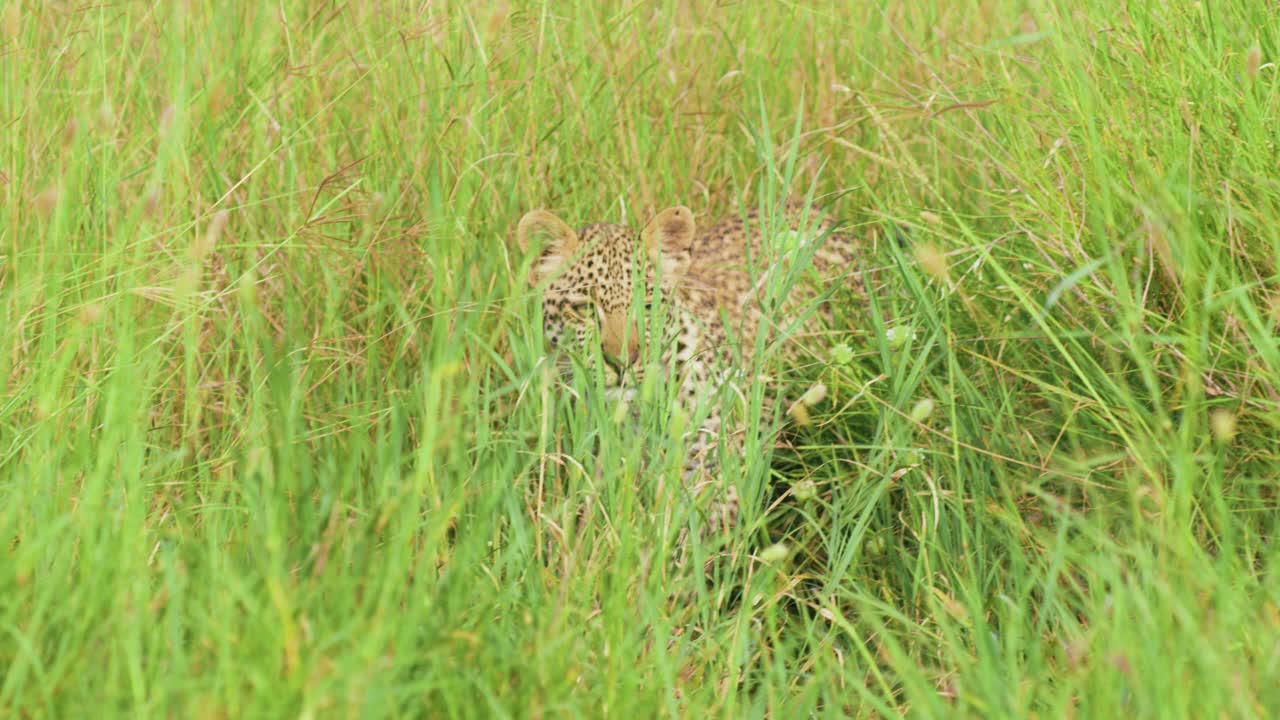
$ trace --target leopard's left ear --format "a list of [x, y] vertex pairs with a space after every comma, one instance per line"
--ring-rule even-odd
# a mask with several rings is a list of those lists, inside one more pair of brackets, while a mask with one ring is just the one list
[[676, 206], [661, 211], [645, 226], [641, 233], [641, 237], [651, 260], [657, 263], [664, 254], [675, 260], [690, 250], [694, 240], [696, 228], [693, 218], [693, 213], [686, 206]]

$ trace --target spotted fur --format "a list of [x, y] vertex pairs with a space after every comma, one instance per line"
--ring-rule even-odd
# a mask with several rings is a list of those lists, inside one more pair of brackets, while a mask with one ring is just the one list
[[[826, 238], [812, 254], [812, 267], [825, 278], [847, 271], [855, 256], [853, 243], [845, 236], [827, 235], [832, 225], [789, 204], [783, 214], [783, 232], [805, 231], [787, 252], [769, 252], [763, 240], [767, 217], [755, 210], [698, 232], [691, 210], [680, 205], [658, 213], [639, 233], [625, 225], [591, 224], [576, 232], [553, 214], [539, 210], [524, 215], [515, 234], [523, 252], [536, 246], [542, 253], [532, 281], [545, 288], [542, 297], [544, 338], [554, 350], [584, 350], [597, 342], [608, 366], [604, 374], [611, 387], [622, 388], [642, 371], [638, 360], [647, 342], [636, 325], [635, 299], [666, 304], [669, 321], [663, 332], [660, 365], [680, 383], [679, 398], [682, 409], [691, 415], [710, 394], [754, 376], [748, 363], [757, 334], [785, 325], [796, 306], [816, 296], [816, 284], [798, 283], [774, 324], [766, 306], [770, 276], [787, 270], [808, 244]], [[707, 523], [714, 532], [737, 523], [738, 501], [735, 485], [717, 478], [716, 446], [727, 441], [733, 445], [728, 450], [742, 453], [743, 429], [739, 423], [725, 434], [719, 403], [702, 404], [710, 413], [697, 429], [685, 464], [684, 481], [695, 497], [709, 495]]]

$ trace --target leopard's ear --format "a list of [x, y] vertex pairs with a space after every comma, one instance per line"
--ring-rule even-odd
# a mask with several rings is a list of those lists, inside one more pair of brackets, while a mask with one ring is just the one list
[[535, 210], [525, 214], [519, 222], [516, 233], [516, 241], [522, 253], [526, 253], [533, 249], [563, 258], [572, 255], [578, 244], [578, 236], [569, 225], [553, 214], [544, 210]]
[[675, 206], [659, 212], [642, 230], [641, 236], [651, 260], [657, 262], [663, 255], [672, 256], [670, 259], [678, 258], [689, 252], [693, 244], [696, 228], [691, 210], [684, 206]]

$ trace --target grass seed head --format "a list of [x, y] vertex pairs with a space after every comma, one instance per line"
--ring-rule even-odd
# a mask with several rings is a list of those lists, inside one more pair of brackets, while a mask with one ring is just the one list
[[831, 360], [832, 364], [841, 365], [847, 365], [852, 362], [854, 355], [851, 347], [846, 343], [838, 343], [831, 348]]
[[784, 543], [776, 543], [767, 547], [760, 552], [759, 559], [766, 564], [777, 564], [786, 560], [789, 556], [791, 551], [788, 545]]
[[160, 200], [160, 194], [158, 188], [152, 188], [143, 196], [143, 212], [147, 217], [151, 217], [155, 215], [159, 208]]
[[172, 128], [176, 114], [176, 110], [174, 104], [168, 104], [162, 111], [157, 121], [159, 134], [162, 138], [167, 136]]
[[899, 350], [908, 344], [909, 341], [914, 339], [916, 335], [914, 328], [909, 325], [901, 325], [887, 328], [885, 332], [885, 337], [890, 347], [895, 350]]
[[100, 320], [104, 312], [102, 305], [98, 303], [90, 303], [83, 306], [78, 313], [78, 318], [82, 325], [94, 325]]
[[33, 204], [37, 212], [43, 216], [48, 216], [55, 210], [61, 197], [61, 189], [55, 184], [47, 188], [36, 195], [33, 200]]
[[1211, 430], [1215, 440], [1223, 444], [1228, 443], [1235, 437], [1237, 418], [1231, 411], [1223, 408], [1217, 408], [1212, 411], [1209, 417]]
[[799, 502], [808, 502], [814, 500], [817, 496], [816, 484], [811, 480], [806, 479], [798, 482], [792, 487], [792, 494]]
[[1251, 80], [1256, 78], [1262, 63], [1262, 53], [1260, 47], [1255, 45], [1248, 50], [1245, 57], [1245, 74]]
[[64, 148], [71, 146], [77, 137], [79, 129], [79, 122], [74, 118], [70, 118], [64, 127], [62, 134], [62, 144]]
[[825, 400], [828, 393], [828, 389], [824, 383], [818, 382], [809, 388], [801, 398], [801, 402], [810, 407], [816, 406]]
[[4, 12], [4, 27], [7, 38], [15, 39], [20, 35], [21, 29], [21, 15], [20, 2], [11, 0]]
[[916, 246], [915, 253], [916, 260], [925, 272], [938, 280], [945, 281], [948, 275], [947, 261], [944, 254], [934, 245], [930, 243], [921, 243]]
[[110, 101], [104, 101], [99, 106], [94, 117], [94, 123], [97, 130], [104, 133], [113, 130], [115, 123], [115, 115]]
[[257, 280], [257, 274], [251, 267], [240, 277], [238, 285], [238, 295], [243, 306], [249, 308], [258, 308]]
[[214, 248], [219, 238], [229, 221], [229, 211], [220, 209], [211, 219], [204, 235], [192, 244], [191, 251], [191, 258], [197, 262], [202, 261]]
[[913, 422], [919, 424], [924, 423], [933, 413], [936, 407], [935, 401], [931, 398], [923, 398], [915, 403], [910, 413], [910, 417]]
[[796, 402], [789, 408], [788, 413], [794, 423], [800, 427], [807, 427], [813, 423], [807, 407], [801, 402]]

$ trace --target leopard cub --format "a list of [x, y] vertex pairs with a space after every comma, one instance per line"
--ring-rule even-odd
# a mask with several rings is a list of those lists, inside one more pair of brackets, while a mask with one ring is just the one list
[[[831, 223], [790, 203], [781, 214], [784, 226], [773, 237], [792, 238], [790, 243], [765, 243], [766, 217], [757, 209], [699, 231], [689, 208], [677, 205], [657, 213], [638, 233], [627, 225], [595, 223], [576, 230], [551, 213], [539, 209], [525, 214], [517, 226], [516, 240], [521, 252], [540, 251], [531, 282], [542, 288], [543, 336], [553, 350], [584, 350], [596, 343], [606, 366], [599, 369], [612, 389], [624, 391], [642, 373], [640, 359], [654, 338], [661, 342], [658, 365], [678, 386], [678, 403], [685, 413], [702, 417], [684, 464], [684, 482], [695, 498], [707, 495], [707, 525], [714, 533], [736, 524], [738, 511], [736, 486], [717, 477], [716, 446], [728, 442], [740, 454], [745, 430], [740, 421], [726, 433], [719, 402], [706, 402], [720, 390], [755, 376], [749, 364], [757, 334], [787, 325], [798, 308], [816, 296], [819, 284], [797, 283], [777, 313], [769, 313], [766, 290], [770, 280], [803, 256], [824, 280], [849, 271], [856, 249], [849, 237], [831, 234]], [[668, 321], [662, 328], [638, 327], [636, 319], [645, 316], [635, 303], [663, 303]]]

